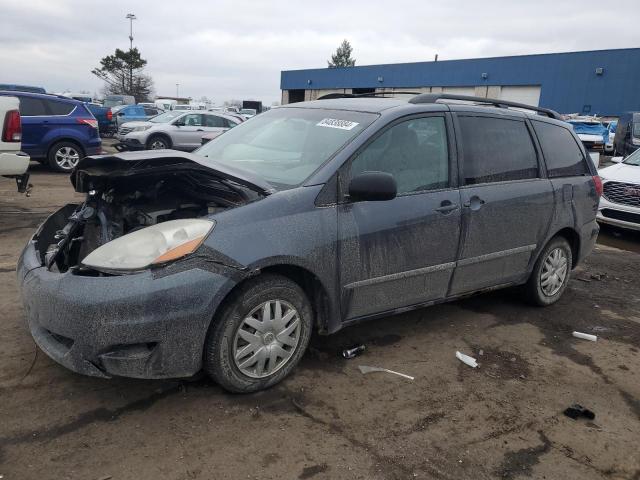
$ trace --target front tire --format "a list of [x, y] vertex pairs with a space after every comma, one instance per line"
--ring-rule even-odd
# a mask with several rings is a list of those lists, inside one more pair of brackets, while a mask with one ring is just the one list
[[230, 392], [239, 393], [253, 392], [271, 387], [284, 379], [299, 362], [309, 344], [313, 323], [312, 308], [304, 292], [296, 283], [281, 275], [265, 274], [248, 281], [236, 291], [213, 321], [207, 336], [204, 349], [204, 369], [217, 383]]
[[566, 288], [569, 280], [572, 263], [572, 251], [570, 245], [564, 237], [554, 237], [547, 245], [540, 255], [536, 263], [529, 279], [525, 287], [526, 298], [533, 304], [540, 306], [547, 306], [557, 302]]
[[72, 142], [64, 141], [54, 144], [50, 149], [48, 155], [48, 162], [50, 167], [55, 171], [65, 173], [70, 173], [84, 156], [84, 153], [78, 145]]
[[146, 146], [147, 150], [167, 149], [171, 148], [171, 143], [165, 136], [161, 135], [155, 135], [148, 139]]

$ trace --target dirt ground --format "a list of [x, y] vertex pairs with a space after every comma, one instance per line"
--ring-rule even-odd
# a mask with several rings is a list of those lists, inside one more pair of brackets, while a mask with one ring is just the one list
[[[605, 239], [633, 252], [599, 245], [585, 264], [575, 272], [562, 301], [546, 309], [527, 307], [512, 291], [503, 291], [359, 325], [329, 337], [315, 337], [300, 366], [288, 380], [268, 391], [251, 395], [229, 395], [205, 378], [173, 381], [105, 380], [79, 376], [56, 364], [36, 348], [26, 328], [15, 279], [15, 262], [23, 245], [49, 211], [69, 201], [74, 195], [65, 175], [55, 175], [35, 165], [32, 180], [35, 188], [31, 198], [16, 194], [10, 181], [0, 181], [0, 302], [2, 309], [0, 328], [0, 477], [6, 480], [55, 479], [479, 479], [640, 479], [640, 268], [639, 237], [609, 230]], [[579, 403], [596, 412], [595, 420], [572, 420], [561, 413], [572, 403]], [[360, 374], [357, 365], [381, 366], [415, 376], [414, 382], [385, 373]], [[357, 359], [345, 360], [337, 355], [341, 347], [363, 342], [368, 350]], [[480, 365], [474, 370], [455, 359], [456, 349], [476, 357]], [[572, 338], [573, 330], [599, 335], [596, 343]]]

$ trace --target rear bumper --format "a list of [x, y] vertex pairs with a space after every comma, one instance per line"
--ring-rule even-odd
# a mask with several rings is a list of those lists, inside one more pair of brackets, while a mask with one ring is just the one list
[[575, 263], [576, 265], [591, 253], [596, 243], [600, 228], [596, 220], [595, 219], [583, 225], [579, 233], [580, 235], [580, 249], [578, 253], [578, 257]]
[[13, 176], [18, 175], [22, 175], [27, 172], [30, 161], [29, 155], [21, 152], [0, 152], [0, 175], [4, 176], [9, 175]]

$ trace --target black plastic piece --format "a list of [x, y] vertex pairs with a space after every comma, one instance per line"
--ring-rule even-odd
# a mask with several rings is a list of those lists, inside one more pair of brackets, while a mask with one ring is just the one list
[[575, 420], [581, 417], [591, 420], [595, 419], [595, 413], [579, 404], [575, 404], [564, 410], [564, 415]]
[[356, 357], [363, 353], [366, 349], [366, 346], [363, 344], [359, 345], [344, 349], [342, 352], [342, 357], [346, 359], [351, 359]]
[[558, 120], [564, 120], [562, 116], [553, 110], [509, 101], [488, 98], [450, 94], [444, 94], [424, 93], [418, 95], [410, 100], [409, 103], [417, 104], [430, 103], [436, 103], [440, 100], [457, 100], [489, 105], [501, 108], [515, 108], [524, 109], [537, 112]]

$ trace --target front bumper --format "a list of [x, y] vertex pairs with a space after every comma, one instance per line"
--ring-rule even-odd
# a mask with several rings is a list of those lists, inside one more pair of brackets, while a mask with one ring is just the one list
[[140, 378], [166, 378], [191, 376], [201, 369], [203, 347], [209, 325], [219, 304], [235, 283], [225, 276], [198, 268], [193, 268], [164, 276], [152, 271], [128, 275], [96, 277], [50, 271], [43, 267], [33, 240], [28, 243], [18, 263], [17, 274], [29, 328], [35, 341], [42, 351], [58, 363], [78, 373], [100, 377], [122, 376]]
[[598, 222], [612, 225], [623, 228], [640, 231], [640, 208], [611, 202], [604, 197], [601, 197], [596, 218]]

